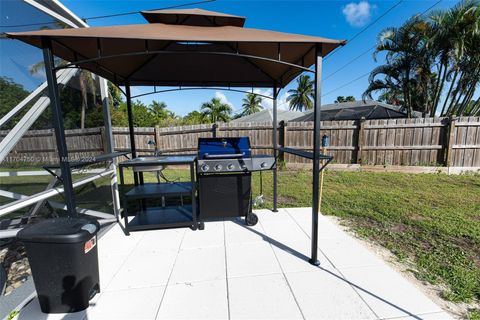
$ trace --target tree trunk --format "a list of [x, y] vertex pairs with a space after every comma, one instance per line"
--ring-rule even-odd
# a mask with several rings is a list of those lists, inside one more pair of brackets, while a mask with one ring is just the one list
[[406, 80], [404, 84], [404, 100], [407, 110], [407, 118], [411, 118], [412, 116], [412, 108], [410, 96], [410, 76], [409, 78], [410, 70], [410, 65], [407, 66], [405, 73], [405, 80]]
[[85, 129], [85, 116], [87, 108], [87, 102], [88, 104], [87, 97], [87, 89], [85, 86], [85, 79], [83, 75], [80, 75], [80, 79], [79, 77], [80, 83], [80, 89], [82, 96], [82, 109], [80, 113], [80, 129]]
[[445, 111], [446, 106], [452, 91], [456, 80], [459, 73], [458, 68], [455, 72], [454, 77], [451, 84], [443, 105], [440, 115], [441, 116], [443, 116]]
[[473, 87], [472, 85], [467, 92], [460, 106], [458, 114], [459, 116], [463, 116], [463, 114], [465, 111], [468, 105], [471, 101], [471, 99], [473, 96], [475, 89], [474, 85]]
[[437, 76], [437, 79], [435, 87], [434, 94], [432, 102], [432, 108], [430, 112], [431, 116], [433, 117], [435, 113], [436, 109], [436, 102], [440, 84], [444, 63], [441, 63], [440, 65], [439, 72]]
[[436, 109], [437, 111], [439, 101], [444, 84], [446, 80], [447, 73], [447, 66], [445, 63], [443, 75], [439, 86], [438, 89], [438, 93], [436, 94], [436, 98], [432, 107], [431, 115], [432, 117], [435, 115]]
[[467, 91], [465, 96], [460, 106], [460, 110], [459, 115], [463, 115], [475, 92], [476, 87], [477, 85], [477, 81], [475, 81], [480, 75], [480, 69], [478, 72], [475, 68], [473, 80], [470, 84], [470, 88]]
[[480, 114], [480, 97], [479, 97], [473, 107], [473, 110], [472, 115], [475, 116], [479, 116]]
[[460, 93], [460, 94], [457, 99], [452, 108], [450, 111], [449, 115], [457, 115], [459, 107], [459, 103], [464, 93], [463, 94], [463, 90], [459, 89]]

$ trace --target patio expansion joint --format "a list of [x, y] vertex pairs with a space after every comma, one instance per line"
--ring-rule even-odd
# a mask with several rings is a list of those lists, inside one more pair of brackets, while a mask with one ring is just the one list
[[[344, 281], [346, 281], [355, 293], [367, 307], [374, 315], [377, 319], [380, 319], [380, 317], [360, 294], [353, 283], [349, 281], [341, 271], [341, 270], [337, 268], [331, 259], [319, 248], [318, 249], [319, 251], [332, 266], [337, 271]], [[290, 217], [295, 223], [306, 235], [309, 239], [311, 239], [310, 235], [303, 229], [289, 211], [290, 210], [286, 209], [285, 210]]]
[[[297, 298], [287, 278], [284, 270], [273, 247], [273, 245], [269, 240], [268, 242], [270, 247], [273, 252], [273, 253], [278, 264], [282, 273], [282, 275], [289, 289], [289, 290], [293, 297], [296, 305], [302, 317], [302, 319], [306, 320], [306, 318], [301, 308]], [[263, 226], [260, 221], [261, 226], [264, 227]]]
[[225, 274], [226, 288], [227, 308], [228, 319], [230, 320], [231, 318], [230, 306], [229, 287], [228, 269], [227, 254], [227, 250], [226, 235], [225, 226], [225, 222], [224, 220], [222, 224], [223, 228], [224, 254], [225, 260], [224, 258], [225, 264]]
[[186, 232], [183, 232], [181, 240], [178, 246], [177, 252], [175, 257], [174, 262], [170, 271], [170, 273], [161, 298], [157, 310], [156, 309], [155, 319], [157, 319], [164, 299], [168, 289], [173, 272], [175, 268], [175, 267], [179, 254], [180, 253], [182, 244], [186, 235]]

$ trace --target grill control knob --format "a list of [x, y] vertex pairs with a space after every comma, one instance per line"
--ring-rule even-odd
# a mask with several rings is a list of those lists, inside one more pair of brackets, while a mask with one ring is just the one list
[[236, 167], [232, 164], [228, 164], [227, 169], [231, 171], [232, 170]]
[[214, 166], [214, 170], [216, 171], [220, 171], [222, 169], [222, 165], [221, 164], [217, 164]]
[[209, 165], [205, 164], [204, 163], [201, 167], [202, 171], [205, 172], [209, 170], [210, 169]]
[[267, 166], [267, 162], [262, 162], [260, 165], [261, 168], [266, 168]]

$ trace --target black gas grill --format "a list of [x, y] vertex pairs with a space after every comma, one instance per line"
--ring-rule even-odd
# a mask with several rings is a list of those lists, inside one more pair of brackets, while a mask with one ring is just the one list
[[274, 157], [263, 155], [252, 155], [249, 137], [229, 137], [227, 138], [200, 138], [198, 142], [197, 173], [197, 178], [199, 185], [199, 221], [229, 217], [245, 216], [247, 225], [255, 225], [259, 219], [252, 211], [251, 173], [255, 171], [272, 170], [276, 164]]

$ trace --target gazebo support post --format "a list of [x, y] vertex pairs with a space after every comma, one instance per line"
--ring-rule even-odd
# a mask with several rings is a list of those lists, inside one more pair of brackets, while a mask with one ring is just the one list
[[50, 39], [42, 38], [43, 51], [43, 55], [49, 95], [52, 112], [52, 121], [54, 128], [58, 153], [62, 180], [64, 191], [64, 196], [67, 209], [67, 215], [70, 217], [77, 217], [74, 191], [73, 190], [71, 172], [68, 155], [68, 151], [66, 142], [61, 103], [58, 88], [56, 74], [54, 70], [55, 66], [54, 59], [51, 49], [52, 48]]
[[[135, 136], [133, 120], [133, 110], [132, 112], [131, 98], [130, 83], [127, 79], [125, 82], [125, 91], [127, 107], [128, 122], [129, 128], [130, 147], [131, 149], [132, 158], [136, 158], [137, 156], [135, 141]], [[138, 185], [138, 177], [136, 173], [134, 173], [134, 181], [135, 185]]]
[[[274, 83], [273, 90], [273, 114], [272, 118], [273, 118], [272, 122], [273, 126], [272, 138], [273, 146], [273, 154], [275, 159], [277, 159], [278, 155], [277, 132], [278, 131], [277, 126], [277, 98], [278, 94], [277, 89], [277, 85], [278, 84]], [[278, 212], [277, 205], [277, 171], [278, 163], [273, 170], [273, 207], [272, 212]]]
[[[105, 130], [104, 131], [106, 145], [106, 149], [107, 153], [114, 153], [114, 147], [112, 127], [111, 116], [109, 107], [110, 103], [109, 100], [108, 87], [108, 83], [106, 79], [100, 77], [99, 82], [100, 90], [102, 101], [103, 117]], [[121, 209], [118, 187], [115, 160], [114, 162], [113, 158], [109, 165], [109, 169], [114, 171], [110, 179], [110, 183], [112, 194], [112, 199], [114, 214], [118, 222]]]
[[311, 257], [309, 261], [312, 265], [321, 265], [317, 257], [318, 251], [318, 215], [320, 214], [319, 209], [319, 189], [320, 167], [320, 145], [321, 139], [320, 135], [321, 105], [321, 85], [322, 63], [322, 48], [321, 44], [317, 44], [316, 48], [314, 88], [315, 92], [314, 109], [314, 141], [313, 160], [312, 207], [312, 212]]

